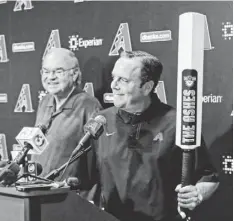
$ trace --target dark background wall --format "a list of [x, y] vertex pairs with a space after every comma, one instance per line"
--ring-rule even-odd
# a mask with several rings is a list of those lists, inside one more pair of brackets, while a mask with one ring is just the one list
[[[212, 154], [212, 144], [232, 126], [233, 84], [233, 36], [225, 39], [223, 27], [228, 21], [232, 26], [233, 22], [232, 12], [233, 8], [232, 2], [159, 2], [155, 1], [129, 2], [86, 2], [76, 3], [72, 1], [66, 2], [38, 2], [32, 1], [33, 8], [25, 11], [23, 5], [20, 11], [14, 11], [15, 2], [8, 2], [0, 5], [0, 34], [5, 36], [7, 56], [9, 61], [0, 63], [0, 93], [6, 93], [8, 97], [8, 103], [0, 103], [0, 134], [5, 134], [8, 151], [12, 150], [12, 145], [17, 143], [15, 137], [23, 126], [33, 126], [40, 93], [43, 89], [41, 85], [39, 71], [42, 57], [52, 30], [58, 30], [62, 47], [69, 48], [69, 36], [76, 35], [85, 39], [103, 39], [101, 46], [80, 48], [75, 53], [79, 59], [83, 77], [83, 85], [87, 82], [93, 82], [95, 95], [106, 108], [111, 105], [103, 102], [103, 94], [110, 91], [110, 74], [117, 57], [108, 55], [120, 23], [128, 23], [132, 46], [132, 50], [144, 50], [157, 56], [164, 65], [164, 71], [161, 80], [164, 81], [167, 103], [176, 107], [176, 91], [178, 43], [179, 15], [186, 12], [198, 12], [206, 15], [208, 24], [211, 42], [214, 49], [204, 52], [204, 96], [211, 95], [222, 96], [222, 100], [218, 103], [213, 102], [203, 103], [203, 132], [206, 142]], [[32, 102], [33, 112], [14, 112], [15, 107], [23, 84], [29, 84]], [[171, 30], [172, 40], [144, 43], [140, 43], [140, 33], [143, 32]], [[35, 51], [13, 53], [11, 44], [20, 42], [35, 42]], [[221, 208], [221, 212], [217, 213], [211, 203], [202, 213], [208, 212], [213, 215], [212, 219], [218, 221], [220, 215], [230, 219], [230, 215]], [[222, 147], [213, 155], [217, 165], [222, 173], [221, 161]], [[226, 32], [231, 33], [230, 27]], [[224, 204], [220, 202], [222, 208]]]

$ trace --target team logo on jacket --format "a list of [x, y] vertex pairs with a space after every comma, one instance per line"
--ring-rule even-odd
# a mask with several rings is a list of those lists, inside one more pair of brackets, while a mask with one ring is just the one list
[[161, 141], [159, 142], [163, 141], [163, 136], [162, 132], [160, 132], [154, 137], [153, 141]]

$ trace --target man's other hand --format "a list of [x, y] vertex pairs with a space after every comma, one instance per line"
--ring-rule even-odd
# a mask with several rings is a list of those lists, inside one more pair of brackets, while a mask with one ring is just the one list
[[178, 193], [177, 196], [178, 206], [182, 208], [186, 208], [190, 210], [194, 210], [202, 201], [203, 198], [201, 194], [196, 186], [190, 185], [182, 187], [182, 185], [180, 184], [176, 187], [175, 191]]

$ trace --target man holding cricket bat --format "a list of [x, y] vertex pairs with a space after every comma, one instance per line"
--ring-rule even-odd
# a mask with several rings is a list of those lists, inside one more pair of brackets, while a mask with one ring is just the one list
[[116, 62], [112, 72], [112, 79], [111, 87], [113, 92], [114, 106], [100, 112], [106, 119], [107, 123], [104, 132], [98, 141], [97, 155], [102, 197], [102, 205], [104, 209], [112, 214], [122, 221], [174, 221], [178, 212], [184, 209], [193, 210], [205, 200], [209, 198], [216, 189], [218, 185], [218, 181], [216, 173], [210, 162], [204, 142], [194, 150], [194, 155], [193, 170], [191, 184], [181, 187], [182, 155], [182, 149], [175, 145], [176, 123], [176, 113], [175, 109], [168, 105], [161, 102], [154, 92], [162, 72], [163, 67], [160, 61], [154, 56], [142, 51], [134, 51], [130, 52], [124, 51]]

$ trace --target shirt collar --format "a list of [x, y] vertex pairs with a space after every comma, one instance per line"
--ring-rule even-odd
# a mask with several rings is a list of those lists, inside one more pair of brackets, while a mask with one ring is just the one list
[[122, 119], [124, 123], [129, 124], [136, 124], [144, 121], [148, 122], [149, 121], [155, 116], [159, 114], [160, 114], [161, 111], [160, 111], [162, 104], [161, 106], [161, 102], [159, 99], [157, 95], [153, 95], [151, 101], [152, 99], [152, 101], [149, 107], [144, 111], [140, 114], [136, 114], [130, 113], [121, 109], [118, 110], [117, 115]]
[[[62, 107], [62, 109], [72, 109], [73, 106], [76, 98], [77, 97], [73, 95], [75, 95], [83, 92], [85, 91], [82, 91], [78, 86], [76, 87], [75, 87], [70, 95], [65, 102]], [[48, 95], [50, 96], [49, 99], [48, 104], [47, 102], [47, 107], [54, 107], [55, 105], [55, 97], [54, 99], [53, 95]]]

